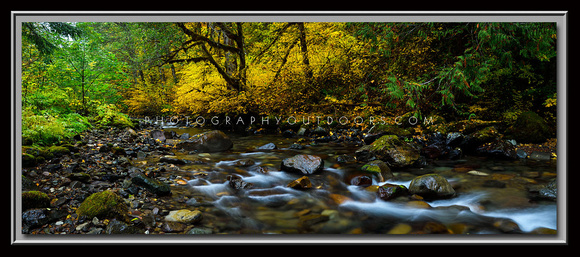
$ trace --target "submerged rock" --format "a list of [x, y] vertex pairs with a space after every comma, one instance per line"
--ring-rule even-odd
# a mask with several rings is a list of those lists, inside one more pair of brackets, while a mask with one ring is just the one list
[[220, 152], [230, 150], [233, 146], [233, 142], [226, 134], [221, 131], [217, 130], [211, 131], [195, 135], [189, 138], [188, 140], [177, 143], [175, 146], [178, 149], [183, 149], [187, 151], [196, 151], [202, 153]]
[[556, 201], [557, 199], [557, 184], [555, 180], [548, 184], [543, 188], [540, 190], [539, 191], [539, 197], [543, 199], [547, 199], [549, 200]]
[[250, 189], [253, 187], [253, 183], [251, 183], [243, 181], [242, 177], [234, 174], [230, 175], [229, 174], [226, 178], [229, 182], [229, 186], [234, 189], [236, 190], [245, 189]]
[[191, 163], [191, 161], [183, 159], [179, 159], [173, 156], [162, 156], [161, 158], [160, 156], [159, 162], [163, 162], [171, 164], [181, 165]]
[[266, 144], [256, 148], [258, 150], [270, 150], [277, 149], [277, 146], [273, 143], [268, 143]]
[[410, 184], [409, 189], [409, 194], [416, 194], [421, 196], [425, 198], [433, 199], [437, 199], [453, 197], [455, 195], [455, 191], [452, 187], [450, 183], [443, 177], [439, 175], [435, 174], [427, 174], [425, 175], [419, 176], [413, 179]]
[[311, 182], [307, 176], [304, 176], [300, 178], [293, 181], [286, 185], [288, 187], [295, 189], [308, 189], [312, 188], [312, 186]]
[[290, 172], [300, 173], [304, 175], [310, 175], [319, 171], [323, 169], [324, 165], [324, 161], [320, 157], [312, 155], [307, 155], [303, 154], [301, 155], [296, 155], [293, 157], [287, 158], [283, 160], [281, 166], [281, 170], [285, 171]]

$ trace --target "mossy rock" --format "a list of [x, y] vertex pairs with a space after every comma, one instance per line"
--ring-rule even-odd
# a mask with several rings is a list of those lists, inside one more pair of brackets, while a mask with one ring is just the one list
[[49, 153], [56, 157], [62, 156], [70, 153], [70, 149], [64, 146], [51, 146], [47, 149]]
[[392, 167], [403, 167], [411, 165], [417, 160], [419, 159], [419, 151], [409, 143], [402, 140], [395, 135], [386, 135], [374, 141], [371, 145], [366, 145], [360, 148], [355, 153], [358, 161], [367, 161], [377, 159], [381, 160], [387, 163]]
[[391, 170], [386, 163], [380, 160], [373, 160], [375, 161], [371, 161], [364, 165], [360, 168], [361, 171], [369, 173], [376, 177], [379, 181], [379, 182], [383, 182], [389, 179], [394, 177], [391, 171]]
[[497, 129], [493, 126], [489, 126], [477, 131], [470, 135], [475, 139], [480, 143], [484, 143], [493, 141], [500, 136], [500, 135]]
[[50, 207], [50, 199], [45, 193], [38, 191], [25, 191], [27, 192], [22, 192], [22, 206], [23, 210], [26, 210], [36, 208], [45, 208]]
[[544, 120], [537, 114], [531, 111], [529, 111], [521, 114], [518, 118], [514, 124], [509, 130], [513, 135], [514, 139], [518, 142], [523, 143], [541, 143], [545, 142], [550, 135], [550, 130], [548, 126]]
[[101, 219], [104, 218], [114, 218], [123, 219], [123, 220], [127, 218], [128, 208], [124, 201], [120, 196], [115, 193], [111, 191], [101, 191], [103, 192], [98, 192], [91, 195], [84, 200], [76, 211], [79, 216], [85, 216], [88, 218], [92, 218], [96, 217]]

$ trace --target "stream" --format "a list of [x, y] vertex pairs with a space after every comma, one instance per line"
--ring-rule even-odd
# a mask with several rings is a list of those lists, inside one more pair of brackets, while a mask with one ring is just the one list
[[[233, 147], [230, 151], [215, 153], [189, 153], [185, 151], [175, 151], [175, 158], [193, 161], [166, 172], [185, 182], [172, 188], [173, 194], [167, 208], [178, 209], [185, 208], [201, 210], [203, 214], [203, 221], [195, 226], [220, 234], [255, 233], [268, 234], [291, 233], [343, 233], [362, 234], [452, 233], [471, 234], [528, 233], [540, 229], [557, 229], [557, 207], [554, 201], [530, 200], [529, 187], [544, 185], [556, 177], [556, 161], [512, 160], [500, 160], [474, 156], [466, 156], [458, 160], [436, 160], [421, 168], [391, 169], [395, 177], [385, 182], [372, 181], [372, 185], [367, 187], [350, 185], [349, 179], [358, 172], [361, 163], [338, 163], [335, 158], [342, 155], [353, 155], [359, 146], [331, 143], [322, 143], [299, 150], [288, 148], [297, 138], [284, 138], [279, 135], [258, 135], [244, 136], [228, 133], [233, 142]], [[388, 201], [382, 200], [376, 196], [376, 187], [386, 183], [408, 186], [414, 177], [429, 173], [436, 173], [446, 178], [453, 186], [458, 194], [454, 198], [440, 200], [422, 201], [401, 197]], [[297, 154], [308, 154], [320, 156], [325, 164], [322, 172], [308, 176], [313, 185], [311, 189], [295, 189], [285, 186], [290, 182], [302, 176], [280, 171], [281, 160]], [[229, 186], [228, 175], [239, 175], [244, 182], [254, 184], [250, 189], [235, 189]], [[206, 131], [198, 128], [164, 128], [179, 133], [197, 134]], [[256, 148], [272, 142], [278, 147], [274, 150], [257, 150]], [[148, 163], [158, 161], [158, 156], [145, 159]]]

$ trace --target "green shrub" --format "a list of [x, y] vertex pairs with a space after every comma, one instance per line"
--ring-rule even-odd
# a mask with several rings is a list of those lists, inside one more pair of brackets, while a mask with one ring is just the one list
[[114, 127], [119, 128], [134, 127], [130, 119], [126, 114], [119, 112], [115, 106], [111, 104], [105, 104], [97, 107], [97, 115], [95, 118], [95, 123], [99, 128], [108, 127]]
[[75, 113], [60, 114], [48, 111], [37, 111], [40, 113], [35, 113], [32, 108], [24, 108], [22, 114], [22, 139], [23, 145], [50, 145], [58, 143], [64, 140], [68, 140], [83, 131], [91, 127], [91, 124], [89, 123], [87, 118]]

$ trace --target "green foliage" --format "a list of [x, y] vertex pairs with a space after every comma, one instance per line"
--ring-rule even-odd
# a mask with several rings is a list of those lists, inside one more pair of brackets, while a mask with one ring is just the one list
[[107, 104], [97, 107], [97, 114], [94, 118], [94, 121], [97, 126], [101, 128], [108, 127], [124, 128], [129, 127], [133, 127], [133, 123], [127, 115], [118, 111], [118, 109], [113, 105], [105, 105]]
[[75, 135], [91, 127], [91, 126], [87, 118], [75, 113], [71, 113], [61, 114], [53, 112], [43, 112], [42, 114], [33, 112], [32, 108], [24, 108], [22, 115], [22, 141], [24, 145], [49, 145], [58, 143], [64, 140], [69, 140]]
[[[425, 113], [449, 107], [461, 116], [470, 114], [462, 103], [476, 99], [487, 90], [508, 97], [505, 93], [507, 83], [516, 87], [538, 85], [538, 91], [549, 91], [555, 89], [555, 81], [552, 77], [556, 68], [543, 64], [547, 62], [554, 63], [556, 31], [555, 24], [551, 23], [357, 23], [348, 25], [355, 35], [362, 40], [368, 40], [377, 46], [370, 49], [375, 53], [377, 62], [382, 63], [386, 61], [390, 64], [382, 78], [384, 89], [391, 97], [390, 107], [405, 107], [418, 113]], [[531, 95], [541, 99], [539, 92], [529, 91]], [[504, 104], [491, 103], [495, 108]]]

